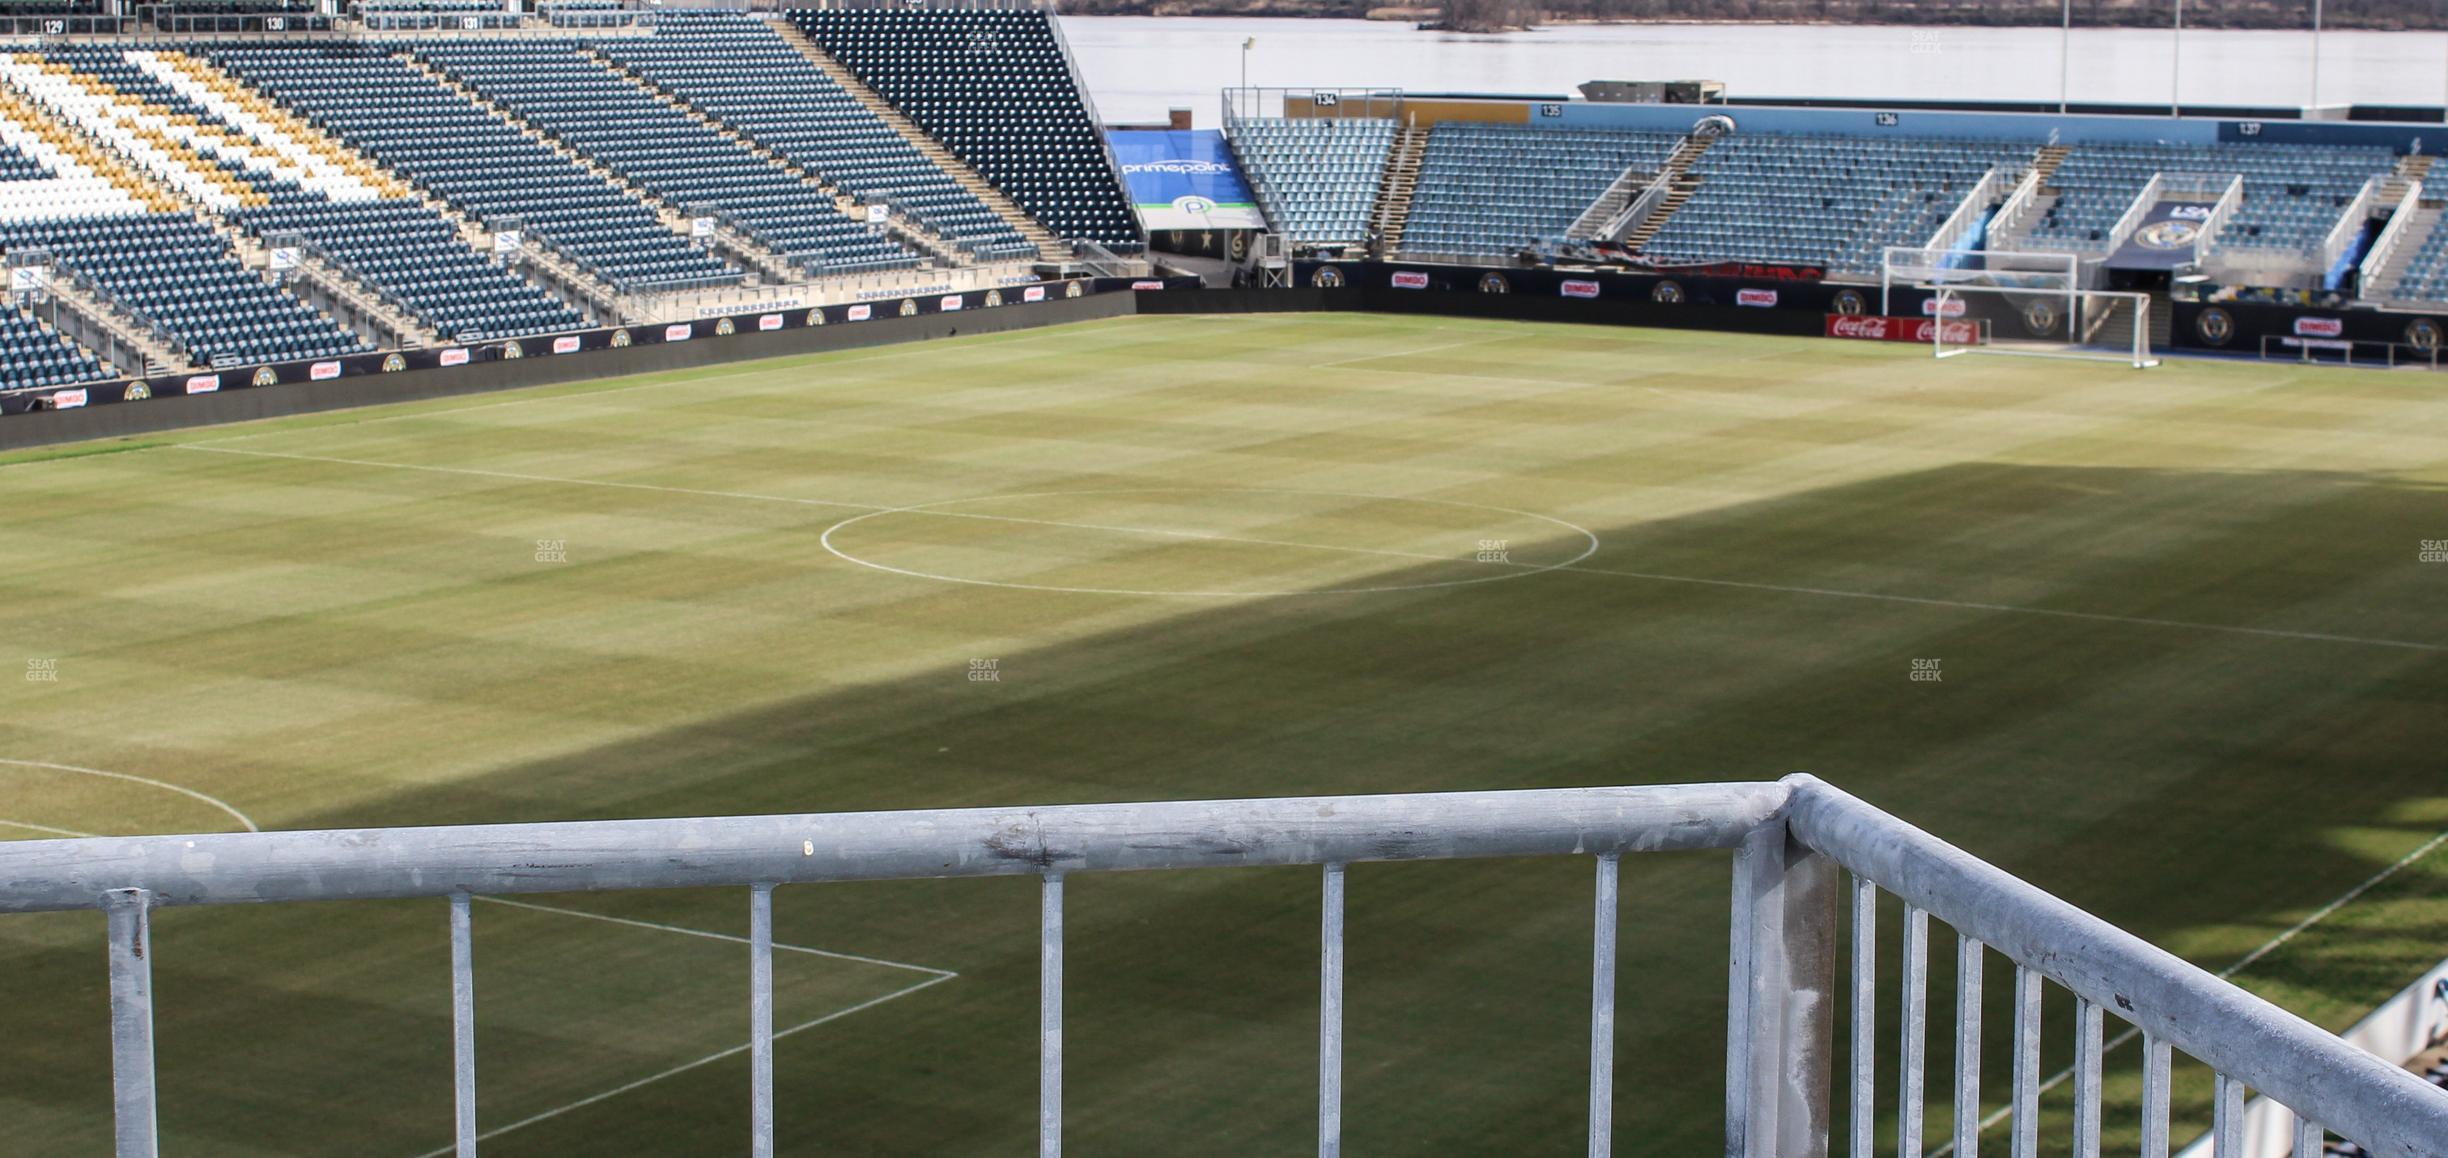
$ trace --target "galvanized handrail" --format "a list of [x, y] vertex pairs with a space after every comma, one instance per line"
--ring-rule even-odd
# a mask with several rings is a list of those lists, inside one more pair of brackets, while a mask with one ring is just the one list
[[49, 840], [0, 844], [0, 914], [98, 908], [108, 914], [118, 1154], [155, 1154], [149, 911], [162, 906], [418, 897], [450, 899], [457, 1153], [476, 1154], [472, 895], [733, 885], [750, 891], [752, 1153], [770, 1155], [773, 1141], [772, 892], [781, 884], [1027, 874], [1041, 877], [1040, 1154], [1059, 1155], [1062, 1129], [1063, 880], [1068, 873], [1305, 864], [1322, 866], [1318, 1152], [1340, 1154], [1344, 893], [1348, 865], [1380, 861], [1571, 855], [1595, 860], [1588, 1147], [1594, 1157], [1612, 1152], [1617, 873], [1622, 854], [1731, 848], [1735, 867], [1729, 960], [1726, 1153], [1751, 1158], [1824, 1158], [1830, 1148], [1841, 869], [1853, 873], [1853, 1035], [1849, 1061], [1854, 1154], [1867, 1157], [1875, 1119], [1877, 891], [1893, 891], [1906, 905], [1899, 1128], [1908, 1154], [1922, 1153], [1930, 919], [1958, 930], [1956, 1153], [1971, 1158], [1979, 1139], [1980, 963], [1990, 947], [2017, 963], [2013, 1152], [2037, 1153], [2040, 1018], [2045, 981], [2077, 995], [2076, 1156], [2098, 1155], [2104, 1027], [2112, 1014], [2145, 1035], [2144, 1155], [2168, 1154], [2168, 1062], [2179, 1047], [2216, 1069], [2219, 1154], [2240, 1154], [2242, 1088], [2252, 1086], [2300, 1112], [2299, 1154], [2316, 1150], [2327, 1126], [2387, 1158], [2448, 1154], [2448, 1094], [1811, 776], [1761, 783]]

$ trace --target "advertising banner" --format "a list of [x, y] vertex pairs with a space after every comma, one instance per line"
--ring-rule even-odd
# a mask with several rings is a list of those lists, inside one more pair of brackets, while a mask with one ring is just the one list
[[1152, 230], [1184, 229], [1203, 230], [1265, 229], [1265, 219], [1220, 130], [1122, 130], [1109, 133], [1110, 144], [1145, 228]]

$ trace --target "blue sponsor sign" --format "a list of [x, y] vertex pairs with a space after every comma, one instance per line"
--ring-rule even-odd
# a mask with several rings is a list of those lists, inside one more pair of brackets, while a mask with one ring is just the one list
[[1112, 149], [1146, 229], [1262, 229], [1265, 223], [1252, 190], [1240, 172], [1222, 133], [1211, 130], [1122, 130], [1109, 133]]

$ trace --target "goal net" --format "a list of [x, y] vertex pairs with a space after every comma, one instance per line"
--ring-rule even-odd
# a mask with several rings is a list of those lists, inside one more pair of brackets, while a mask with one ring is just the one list
[[1937, 357], [1984, 353], [2110, 361], [2141, 367], [2157, 365], [2149, 346], [2149, 294], [2083, 288], [2079, 258], [2073, 254], [1945, 251], [1892, 247], [1885, 254], [1882, 291], [1883, 309], [1891, 313], [1914, 313], [1965, 324], [1932, 326], [1932, 344]]

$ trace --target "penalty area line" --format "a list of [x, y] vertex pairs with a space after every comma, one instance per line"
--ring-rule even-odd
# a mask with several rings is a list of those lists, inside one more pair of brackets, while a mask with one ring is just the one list
[[[477, 1140], [481, 1142], [585, 1108], [660, 1081], [748, 1052], [752, 1044], [743, 1043], [537, 1114], [478, 1133]], [[776, 1031], [773, 1037], [776, 1041], [915, 993], [950, 980], [957, 974], [947, 973], [929, 977], [905, 987]], [[445, 1146], [422, 1153], [418, 1158], [448, 1158], [455, 1153], [455, 1146]]]

